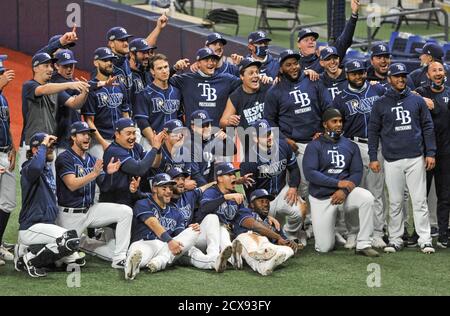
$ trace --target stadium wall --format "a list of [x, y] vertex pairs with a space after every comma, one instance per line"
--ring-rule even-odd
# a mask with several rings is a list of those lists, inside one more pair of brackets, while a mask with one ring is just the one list
[[[113, 26], [124, 26], [128, 32], [139, 37], [144, 37], [152, 31], [159, 16], [143, 10], [129, 6], [106, 0], [1, 0], [0, 5], [0, 11], [2, 15], [0, 22], [0, 46], [5, 47], [31, 55], [46, 44], [51, 36], [69, 31], [75, 22], [78, 26], [77, 31], [79, 38], [77, 44], [73, 49], [79, 63], [77, 67], [87, 71], [92, 69], [92, 63], [93, 51], [98, 47], [106, 45], [106, 31]], [[183, 21], [170, 18], [169, 24], [164, 30], [158, 41], [158, 50], [166, 54], [173, 63], [182, 57], [193, 59], [198, 48], [203, 47], [206, 36], [211, 30]], [[226, 37], [228, 41], [227, 51], [246, 54], [247, 50], [247, 42], [245, 38], [233, 37]], [[275, 46], [270, 48], [276, 56], [283, 48]]]

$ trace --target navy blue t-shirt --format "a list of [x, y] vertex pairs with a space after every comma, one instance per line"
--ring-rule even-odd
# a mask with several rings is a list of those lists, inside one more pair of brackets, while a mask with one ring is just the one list
[[194, 211], [198, 208], [199, 203], [203, 193], [198, 187], [193, 190], [184, 192], [180, 197], [180, 198], [172, 202], [173, 206], [180, 212], [184, 220], [184, 226], [187, 227], [193, 222]]
[[236, 115], [240, 115], [240, 122], [239, 126], [246, 128], [258, 120], [263, 119], [264, 111], [264, 102], [267, 92], [271, 86], [269, 85], [262, 85], [261, 83], [260, 89], [256, 92], [252, 94], [245, 92], [241, 86], [234, 91], [230, 96], [230, 99], [236, 111]]

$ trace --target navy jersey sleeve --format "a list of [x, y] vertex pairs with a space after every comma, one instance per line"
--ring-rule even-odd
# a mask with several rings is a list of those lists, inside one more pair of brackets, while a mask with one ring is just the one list
[[430, 112], [424, 100], [421, 97], [419, 101], [420, 103], [420, 117], [424, 140], [425, 146], [425, 157], [434, 157], [436, 154], [436, 142], [435, 138], [434, 127]]
[[63, 91], [58, 93], [58, 105], [61, 107], [66, 105], [64, 104], [68, 101], [67, 100], [71, 98], [71, 94], [70, 96], [66, 91]]
[[153, 208], [149, 206], [148, 200], [144, 199], [143, 199], [136, 202], [134, 207], [133, 210], [134, 216], [140, 221], [144, 223], [151, 217], [156, 217], [156, 215]]
[[319, 101], [319, 105], [322, 112], [323, 113], [326, 109], [330, 107], [333, 101], [331, 96], [327, 89], [322, 88], [321, 84], [318, 83], [320, 82], [315, 82], [315, 85], [318, 92]]
[[177, 216], [175, 220], [176, 220], [176, 226], [173, 230], [172, 237], [174, 237], [181, 233], [186, 227], [185, 225], [185, 221], [183, 217], [180, 212], [177, 212]]
[[244, 205], [240, 205], [239, 208], [238, 212], [234, 218], [232, 223], [234, 227], [235, 226], [242, 226], [243, 221], [247, 218], [253, 218], [252, 212], [251, 209], [244, 207], [242, 206]]
[[148, 127], [150, 126], [149, 119], [149, 106], [147, 102], [148, 101], [146, 92], [145, 90], [135, 96], [135, 104], [133, 105], [134, 113], [134, 117], [137, 122], [140, 129], [143, 130]]
[[62, 179], [65, 175], [72, 174], [76, 174], [75, 166], [71, 158], [66, 155], [62, 154], [57, 157], [55, 164], [56, 174], [56, 175]]
[[81, 112], [83, 115], [90, 116], [95, 116], [97, 112], [97, 108], [96, 95], [94, 92], [90, 92], [85, 103], [82, 108]]
[[58, 40], [54, 40], [47, 45], [41, 48], [37, 53], [46, 53], [52, 56], [58, 49], [63, 48], [63, 47], [60, 41]]
[[265, 97], [264, 112], [264, 118], [267, 119], [272, 127], [276, 127], [279, 126], [278, 109], [279, 106], [278, 101], [278, 97], [276, 93], [274, 92], [276, 91], [273, 86], [267, 93]]
[[323, 186], [333, 188], [337, 188], [339, 180], [334, 178], [329, 177], [320, 172], [320, 143], [317, 141], [313, 141], [306, 146], [305, 152], [303, 160], [303, 169], [305, 176], [306, 180], [314, 184], [319, 186]]
[[25, 97], [30, 100], [34, 100], [38, 97], [35, 95], [35, 91], [37, 87], [41, 86], [39, 83], [33, 80], [31, 80], [24, 84], [23, 89]]
[[370, 162], [378, 160], [377, 154], [379, 145], [380, 134], [381, 128], [381, 115], [380, 110], [384, 105], [382, 104], [384, 98], [379, 98], [373, 105], [369, 121], [368, 130], [368, 151]]
[[297, 162], [297, 158], [295, 154], [292, 150], [290, 146], [285, 142], [283, 142], [283, 145], [284, 149], [287, 153], [288, 160], [287, 164], [287, 168], [289, 172], [288, 183], [289, 187], [293, 187], [298, 188], [300, 184], [301, 180], [301, 176], [300, 169]]
[[357, 186], [359, 186], [361, 182], [363, 174], [363, 165], [361, 156], [360, 151], [358, 147], [355, 143], [351, 142], [350, 142], [352, 149], [353, 155], [352, 160], [350, 166], [350, 174], [348, 180], [352, 182]]
[[37, 153], [26, 166], [23, 167], [21, 171], [22, 176], [25, 176], [29, 182], [33, 182], [37, 180], [41, 175], [44, 169], [46, 162], [46, 158], [47, 148], [46, 146], [41, 144], [38, 149]]
[[346, 54], [348, 48], [352, 45], [353, 37], [355, 31], [356, 25], [358, 19], [358, 15], [356, 15], [352, 14], [350, 18], [345, 25], [343, 32], [341, 34], [336, 40], [333, 46], [337, 47], [336, 48], [341, 61], [343, 60]]
[[184, 82], [184, 75], [174, 75], [169, 79], [169, 83], [175, 87], [181, 90], [183, 88]]
[[129, 113], [131, 108], [130, 103], [129, 92], [127, 88], [123, 85], [120, 85], [120, 88], [123, 95], [123, 99], [121, 104], [120, 107], [121, 112], [125, 113]]
[[141, 160], [137, 160], [133, 158], [128, 154], [128, 157], [123, 157], [123, 162], [121, 158], [121, 169], [128, 174], [135, 176], [144, 176], [151, 167], [155, 159], [157, 154], [157, 149], [153, 147], [150, 151], [146, 152]]
[[225, 200], [224, 196], [213, 187], [208, 189], [204, 192], [202, 197], [200, 201], [200, 205], [199, 209], [196, 214], [196, 221], [200, 222], [206, 215], [213, 213], [215, 213], [219, 207]]

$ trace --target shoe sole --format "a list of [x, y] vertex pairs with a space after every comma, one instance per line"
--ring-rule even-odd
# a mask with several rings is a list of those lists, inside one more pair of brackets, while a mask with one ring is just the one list
[[225, 248], [220, 255], [220, 260], [219, 265], [216, 269], [217, 274], [218, 273], [221, 273], [225, 271], [227, 265], [227, 261], [232, 255], [232, 248], [233, 247], [229, 246]]
[[146, 267], [147, 267], [149, 273], [154, 273], [158, 272], [158, 268], [157, 267], [154, 263], [150, 262], [149, 262]]
[[277, 253], [276, 258], [273, 259], [274, 261], [271, 268], [265, 271], [265, 273], [261, 275], [268, 276], [272, 274], [274, 269], [278, 266], [282, 264], [285, 260], [286, 256], [283, 252], [282, 254], [278, 254]]
[[392, 249], [388, 249], [384, 248], [384, 252], [387, 253], [396, 253], [397, 251], [397, 250], [390, 248]]
[[379, 257], [380, 255], [379, 253], [372, 249], [373, 250], [372, 254], [370, 251], [362, 250], [355, 250], [355, 252], [356, 254], [368, 257]]
[[236, 269], [240, 270], [243, 268], [242, 253], [243, 248], [242, 243], [238, 240], [237, 239], [233, 242], [232, 247], [232, 252], [233, 260]]
[[264, 253], [253, 252], [249, 253], [249, 256], [256, 260], [269, 260], [273, 258], [276, 254], [276, 250], [275, 252], [272, 248], [266, 248], [267, 251], [264, 251]]
[[45, 277], [48, 275], [46, 274], [40, 274], [36, 271], [36, 267], [33, 274], [33, 272], [32, 272], [30, 267], [27, 262], [27, 261], [24, 260], [24, 263], [25, 269], [30, 276], [34, 278]]
[[133, 280], [139, 272], [139, 266], [141, 262], [142, 258], [142, 253], [139, 249], [131, 256], [130, 260], [127, 265], [127, 269], [129, 266], [130, 270], [128, 272], [125, 268], [126, 273], [125, 274], [125, 279], [129, 280]]
[[430, 254], [435, 253], [435, 249], [431, 248], [423, 248], [425, 249], [421, 249], [421, 252], [425, 254]]
[[437, 244], [437, 248], [438, 247], [441, 249], [446, 249], [449, 247], [446, 245], [441, 244], [443, 243], [437, 242], [436, 246]]

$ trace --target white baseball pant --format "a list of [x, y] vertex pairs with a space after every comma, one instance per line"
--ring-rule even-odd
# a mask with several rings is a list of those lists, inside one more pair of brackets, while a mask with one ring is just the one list
[[303, 223], [299, 204], [293, 205], [289, 205], [285, 199], [285, 196], [289, 188], [287, 184], [270, 204], [270, 208], [269, 215], [280, 219], [282, 223], [286, 222], [283, 227], [283, 229], [288, 239], [293, 240], [299, 238], [299, 233]]
[[319, 252], [328, 252], [334, 249], [335, 241], [335, 227], [336, 215], [339, 207], [343, 207], [345, 212], [349, 212], [358, 211], [359, 217], [359, 231], [357, 237], [357, 242], [356, 249], [360, 250], [371, 247], [373, 230], [373, 212], [372, 208], [374, 201], [373, 195], [368, 191], [357, 186], [347, 197], [342, 205], [331, 205], [331, 197], [323, 200], [316, 198], [310, 195], [311, 211], [312, 224], [315, 238], [315, 249]]
[[108, 258], [108, 261], [118, 262], [126, 258], [128, 247], [130, 242], [131, 228], [133, 213], [132, 209], [127, 205], [112, 203], [98, 203], [91, 206], [86, 214], [80, 213], [71, 213], [63, 212], [64, 207], [60, 207], [60, 211], [56, 220], [56, 224], [67, 229], [72, 229], [76, 230], [79, 237], [84, 232], [86, 228], [94, 228], [107, 226], [114, 223], [117, 223], [115, 232], [115, 236], [109, 236], [105, 242], [101, 244], [97, 242], [89, 243], [89, 240], [84, 238], [81, 247], [92, 253], [97, 254], [101, 257]]
[[388, 227], [389, 231], [389, 242], [399, 246], [403, 244], [402, 236], [404, 231], [404, 218], [402, 210], [402, 205], [405, 189], [407, 187], [411, 197], [413, 209], [413, 214], [416, 232], [419, 236], [418, 244], [421, 246], [426, 243], [431, 243], [429, 214], [426, 196], [426, 173], [424, 156], [413, 158], [401, 159], [391, 162], [385, 161], [384, 165], [386, 184], [389, 196], [389, 223]]
[[4, 168], [5, 172], [0, 174], [0, 209], [7, 213], [11, 213], [15, 209], [16, 205], [16, 181], [15, 172], [10, 172], [9, 169], [10, 164], [8, 158], [8, 153], [0, 153], [0, 167]]

